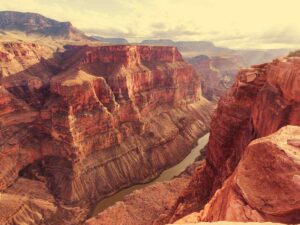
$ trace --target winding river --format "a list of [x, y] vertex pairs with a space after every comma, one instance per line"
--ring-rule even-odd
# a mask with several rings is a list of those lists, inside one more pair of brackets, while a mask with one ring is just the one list
[[102, 199], [95, 207], [94, 212], [93, 210], [93, 215], [96, 215], [117, 202], [122, 200], [125, 195], [129, 194], [135, 190], [143, 188], [152, 184], [156, 182], [165, 181], [172, 179], [173, 177], [178, 175], [184, 171], [186, 167], [193, 163], [195, 160], [200, 154], [200, 150], [204, 148], [204, 147], [208, 142], [209, 137], [209, 133], [208, 133], [197, 140], [197, 145], [191, 150], [190, 154], [185, 157], [181, 162], [170, 168], [164, 171], [155, 179], [150, 182], [144, 184], [140, 184], [136, 185], [123, 189], [115, 194], [106, 198]]

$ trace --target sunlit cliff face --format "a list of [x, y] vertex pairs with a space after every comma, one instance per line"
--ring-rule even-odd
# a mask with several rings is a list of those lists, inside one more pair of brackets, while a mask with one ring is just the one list
[[75, 0], [54, 0], [50, 2], [46, 0], [27, 0], [25, 4], [20, 4], [24, 1], [16, 0], [7, 1], [0, 0], [0, 10], [33, 11], [58, 20], [65, 21], [72, 21], [74, 25], [87, 33], [110, 37], [123, 37], [128, 39], [133, 42], [145, 39], [153, 39], [166, 38], [176, 40], [209, 40], [219, 45], [227, 46], [233, 48], [279, 48], [284, 47], [298, 48], [300, 41], [300, 28], [298, 11], [300, 4], [298, 0], [280, 1], [267, 0], [263, 1], [255, 0], [248, 1], [230, 0], [223, 1], [217, 0], [189, 0], [185, 1], [177, 0], [114, 0], [110, 1], [102, 0], [98, 1], [94, 0], [85, 1]]

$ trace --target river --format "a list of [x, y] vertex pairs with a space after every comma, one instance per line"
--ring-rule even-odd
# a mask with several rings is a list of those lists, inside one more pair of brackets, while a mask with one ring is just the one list
[[123, 189], [115, 194], [106, 198], [105, 198], [98, 203], [97, 204], [94, 209], [93, 214], [94, 215], [96, 215], [117, 202], [122, 200], [125, 195], [129, 194], [135, 190], [143, 188], [152, 184], [156, 182], [165, 181], [171, 180], [173, 177], [178, 175], [184, 171], [187, 166], [191, 165], [200, 154], [200, 150], [204, 148], [204, 147], [208, 142], [209, 137], [209, 133], [207, 133], [207, 134], [198, 139], [197, 144], [191, 151], [181, 162], [170, 168], [164, 171], [155, 179], [150, 182], [144, 184], [140, 184], [136, 185]]

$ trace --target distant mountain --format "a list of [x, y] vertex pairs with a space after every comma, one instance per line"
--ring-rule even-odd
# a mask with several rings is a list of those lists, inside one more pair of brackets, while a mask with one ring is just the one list
[[204, 41], [180, 41], [175, 43], [178, 48], [179, 49], [183, 51], [215, 51], [230, 52], [231, 50], [227, 48], [219, 47], [215, 46], [212, 42]]
[[139, 44], [146, 45], [161, 45], [172, 46], [176, 46], [176, 42], [172, 41], [174, 40], [166, 39], [156, 39], [154, 40], [144, 40]]
[[159, 39], [155, 40], [145, 40], [140, 43], [140, 44], [145, 45], [164, 45], [173, 46], [177, 47], [180, 52], [185, 56], [189, 57], [191, 56], [195, 56], [199, 54], [215, 55], [222, 54], [228, 54], [232, 53], [232, 50], [227, 48], [219, 47], [215, 46], [212, 42], [206, 41], [175, 41], [168, 39]]
[[241, 56], [246, 66], [268, 62], [275, 58], [284, 56], [288, 54], [292, 49], [232, 49], [224, 47], [215, 46], [212, 42], [206, 41], [175, 41], [168, 39], [158, 39], [156, 40], [144, 40], [139, 44], [146, 45], [165, 45], [174, 46], [178, 48], [178, 49], [185, 58], [189, 58], [194, 57], [201, 55], [206, 55], [210, 57], [219, 56]]
[[90, 36], [93, 38], [101, 42], [104, 42], [114, 44], [128, 44], [128, 41], [126, 39], [122, 38], [107, 38], [100, 36]]
[[243, 57], [245, 63], [246, 62], [247, 67], [248, 66], [264, 63], [271, 62], [273, 59], [281, 57], [286, 56], [290, 53], [289, 52], [293, 50], [294, 49], [241, 49], [239, 50], [235, 50], [236, 54], [237, 54]]
[[55, 20], [48, 18], [36, 13], [27, 13], [11, 11], [0, 11], [0, 29], [6, 31], [19, 31], [23, 32], [27, 34], [35, 34], [55, 38], [62, 39], [66, 39], [78, 41], [85, 40], [94, 40], [90, 37], [89, 37], [82, 32], [76, 28], [69, 22], [59, 22]]

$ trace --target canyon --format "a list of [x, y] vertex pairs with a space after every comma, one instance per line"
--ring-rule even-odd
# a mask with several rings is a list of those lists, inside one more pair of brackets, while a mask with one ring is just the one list
[[202, 90], [203, 96], [210, 100], [216, 100], [225, 94], [235, 81], [235, 77], [240, 69], [247, 67], [242, 57], [237, 55], [227, 56], [213, 56], [209, 57], [205, 55], [201, 55], [194, 57], [185, 59], [190, 63], [195, 69], [201, 78]]
[[[299, 175], [299, 147], [295, 144], [299, 138], [299, 127], [300, 122], [299, 111], [299, 77], [300, 61], [299, 57], [289, 57], [275, 60], [271, 63], [254, 66], [240, 71], [234, 84], [227, 95], [223, 96], [218, 103], [218, 107], [213, 115], [205, 167], [194, 174], [187, 188], [178, 199], [172, 213], [168, 216], [169, 222], [173, 222], [193, 212], [200, 212], [200, 216], [195, 216], [192, 222], [225, 220], [242, 222], [253, 221], [267, 221], [289, 223], [299, 223], [299, 195], [297, 179]], [[284, 203], [289, 197], [290, 193], [292, 195], [289, 203]], [[294, 139], [294, 145], [290, 143]]]
[[146, 40], [138, 44], [128, 44], [127, 40], [122, 38], [89, 37], [69, 22], [59, 22], [35, 13], [5, 11], [0, 13], [0, 225], [24, 224], [71, 225], [155, 225], [178, 224], [192, 225], [221, 224], [300, 224], [300, 62], [299, 51], [292, 52], [287, 56], [268, 61], [276, 56], [286, 55], [287, 49], [267, 50], [234, 50], [217, 46], [207, 41], [173, 41], [168, 39]]
[[[248, 222], [267, 222], [289, 224], [296, 224], [300, 223], [299, 190], [300, 163], [299, 159], [300, 133], [299, 98], [300, 76], [300, 57], [285, 57], [266, 64], [258, 65], [240, 71], [228, 94], [221, 97], [212, 118], [210, 135], [205, 160], [200, 161], [197, 167], [193, 169], [191, 176], [177, 177], [170, 181], [154, 185], [132, 193], [122, 201], [111, 207], [86, 222], [87, 225], [100, 224], [109, 224], [111, 220], [111, 215], [120, 212], [116, 220], [121, 224], [127, 221], [132, 225], [151, 224], [157, 225], [168, 224], [236, 224]], [[131, 217], [125, 212], [134, 212]], [[172, 190], [173, 194], [169, 194], [166, 190]], [[179, 188], [174, 190], [174, 186]], [[139, 212], [141, 208], [143, 213]]]
[[92, 208], [100, 199], [130, 185], [149, 181], [159, 175], [163, 170], [176, 164], [186, 156], [195, 144], [198, 138], [208, 131], [211, 113], [215, 106], [201, 96], [200, 80], [193, 68], [183, 60], [175, 47], [133, 46], [80, 46], [68, 45], [63, 53], [55, 52], [49, 47], [25, 42], [3, 42], [1, 46], [0, 64], [1, 68], [1, 111], [0, 115], [1, 133], [1, 153], [0, 158], [2, 169], [0, 173], [0, 188], [1, 192], [0, 205], [1, 211], [0, 224], [37, 224], [41, 223], [54, 224], [79, 224], [89, 215]]

